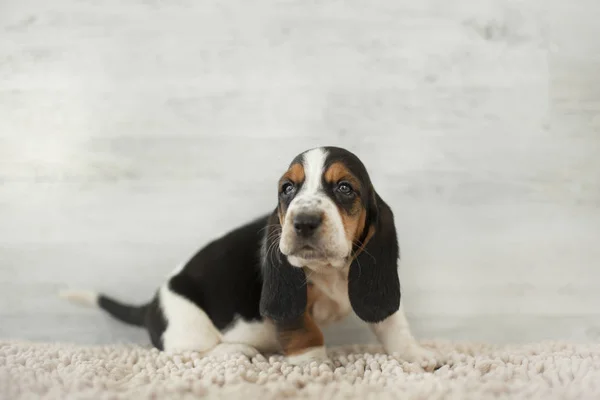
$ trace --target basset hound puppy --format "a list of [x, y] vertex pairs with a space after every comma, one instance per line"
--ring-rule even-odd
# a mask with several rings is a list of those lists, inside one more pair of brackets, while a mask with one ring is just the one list
[[209, 354], [239, 352], [251, 356], [257, 352], [271, 353], [282, 352], [292, 364], [328, 359], [320, 326], [345, 318], [353, 310], [359, 318], [370, 326], [386, 352], [410, 362], [430, 361], [434, 354], [420, 346], [413, 337], [403, 311], [397, 265], [399, 249], [392, 211], [375, 190], [365, 167], [355, 154], [338, 147], [322, 147], [306, 151], [294, 158], [278, 183], [278, 204], [274, 211], [234, 230], [204, 246], [185, 264], [176, 270], [148, 304], [132, 307], [95, 292], [67, 291], [61, 295], [70, 300], [99, 307], [121, 321], [147, 328], [153, 346], [168, 351], [192, 350]]

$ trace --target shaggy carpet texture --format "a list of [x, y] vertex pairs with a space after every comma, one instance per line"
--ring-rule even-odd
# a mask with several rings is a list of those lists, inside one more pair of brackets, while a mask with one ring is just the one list
[[201, 397], [234, 399], [261, 400], [281, 398], [370, 399], [495, 399], [499, 398], [522, 399], [587, 399], [600, 398], [600, 346], [563, 343], [544, 343], [516, 346], [498, 346], [464, 343], [424, 342], [424, 345], [440, 352], [439, 366], [404, 363], [381, 353], [378, 347], [354, 347], [334, 348], [330, 350], [331, 364], [311, 364], [301, 368], [288, 365], [280, 356], [257, 356], [252, 359], [237, 355], [203, 357], [196, 353], [170, 354], [134, 345], [88, 346], [0, 341], [0, 398], [6, 399], [188, 399]]

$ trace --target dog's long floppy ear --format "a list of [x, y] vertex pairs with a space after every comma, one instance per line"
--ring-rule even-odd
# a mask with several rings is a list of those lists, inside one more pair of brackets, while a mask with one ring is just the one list
[[302, 269], [292, 266], [288, 261], [286, 256], [281, 253], [278, 243], [281, 229], [276, 210], [267, 221], [267, 227], [261, 255], [263, 281], [260, 305], [260, 312], [262, 316], [267, 317], [277, 322], [284, 322], [297, 320], [305, 311], [307, 304], [307, 285], [305, 273]]
[[366, 243], [362, 250], [357, 248], [358, 254], [350, 265], [348, 288], [350, 303], [357, 316], [366, 322], [375, 323], [382, 321], [398, 310], [400, 303], [400, 286], [397, 266], [399, 254], [399, 249], [393, 214], [389, 206], [374, 192], [371, 203], [367, 209], [367, 223], [361, 239], [362, 243]]

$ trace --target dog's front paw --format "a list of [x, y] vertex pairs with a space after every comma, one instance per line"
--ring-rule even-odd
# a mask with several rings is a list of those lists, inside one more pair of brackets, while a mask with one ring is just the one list
[[231, 343], [220, 343], [209, 351], [207, 355], [212, 356], [220, 357], [240, 354], [250, 359], [254, 357], [259, 354], [258, 350], [251, 346], [245, 344]]
[[433, 351], [416, 344], [404, 347], [406, 348], [399, 350], [390, 352], [390, 354], [400, 361], [416, 364], [426, 370], [435, 370], [440, 364], [440, 355]]
[[331, 363], [331, 361], [327, 355], [326, 348], [323, 346], [319, 346], [317, 347], [309, 348], [301, 353], [292, 355], [286, 356], [285, 361], [292, 365], [302, 366], [315, 361], [318, 363]]

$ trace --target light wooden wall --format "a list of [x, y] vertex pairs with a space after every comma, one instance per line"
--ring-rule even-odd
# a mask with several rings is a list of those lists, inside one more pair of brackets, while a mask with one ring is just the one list
[[[553, 339], [600, 340], [600, 26], [597, 22], [600, 5], [596, 0], [511, 2], [497, 1], [252, 1], [59, 1], [7, 0], [0, 5], [0, 337], [103, 343], [134, 340], [147, 343], [144, 333], [123, 326], [94, 311], [75, 308], [55, 298], [55, 291], [67, 287], [94, 288], [135, 301], [146, 301], [171, 269], [212, 237], [276, 206], [275, 182], [294, 154], [313, 146], [332, 144], [352, 149], [367, 163], [377, 189], [395, 211], [402, 249], [401, 274], [408, 314], [419, 337], [507, 342]], [[352, 320], [328, 333], [330, 343], [370, 341], [368, 333]]]

